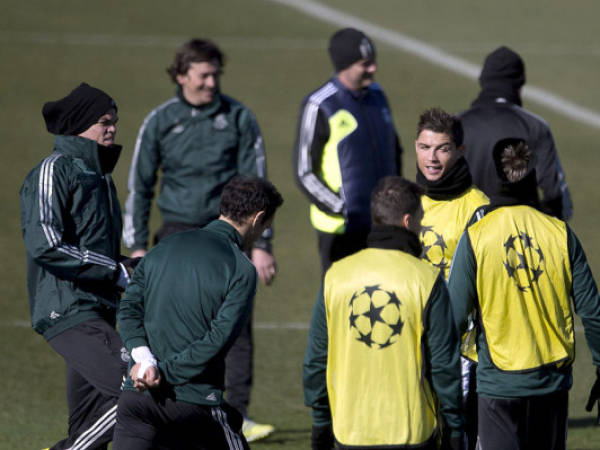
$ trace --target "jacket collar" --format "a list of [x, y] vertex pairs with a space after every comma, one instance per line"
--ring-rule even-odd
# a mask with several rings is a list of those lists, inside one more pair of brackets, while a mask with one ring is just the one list
[[426, 195], [435, 200], [449, 200], [458, 197], [471, 187], [472, 183], [472, 179], [466, 159], [461, 156], [454, 165], [441, 179], [434, 181], [430, 181], [425, 177], [417, 166], [417, 172], [416, 179], [417, 183], [426, 189]]
[[119, 158], [122, 148], [120, 145], [103, 146], [92, 140], [78, 136], [56, 135], [54, 141], [54, 147], [56, 151], [72, 157], [80, 159], [91, 169], [103, 175], [112, 172]]
[[183, 94], [181, 86], [178, 86], [176, 94], [180, 101], [187, 106], [192, 109], [192, 115], [200, 118], [204, 118], [209, 117], [215, 114], [221, 108], [222, 102], [222, 96], [220, 92], [217, 93], [214, 99], [211, 103], [205, 105], [197, 106], [190, 103], [186, 100]]
[[242, 250], [242, 237], [239, 233], [233, 226], [226, 222], [222, 220], [216, 219], [208, 224], [205, 228], [225, 237], [230, 240], [234, 242]]
[[422, 246], [417, 235], [403, 227], [388, 225], [374, 225], [367, 238], [367, 245], [371, 248], [375, 248], [393, 250], [399, 250], [410, 254], [418, 258], [422, 251]]

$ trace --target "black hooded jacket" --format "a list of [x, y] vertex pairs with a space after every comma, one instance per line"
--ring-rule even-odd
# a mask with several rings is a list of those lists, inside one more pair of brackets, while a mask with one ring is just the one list
[[565, 220], [572, 216], [572, 202], [550, 128], [543, 119], [522, 108], [521, 103], [520, 90], [525, 82], [525, 70], [523, 61], [518, 54], [506, 47], [501, 47], [487, 56], [479, 79], [482, 90], [470, 108], [459, 115], [464, 131], [465, 157], [471, 170], [473, 182], [491, 198], [500, 193], [501, 183], [496, 172], [492, 156], [492, 150], [499, 141], [506, 138], [524, 139], [534, 152], [537, 183], [542, 192], [541, 207], [543, 211]]

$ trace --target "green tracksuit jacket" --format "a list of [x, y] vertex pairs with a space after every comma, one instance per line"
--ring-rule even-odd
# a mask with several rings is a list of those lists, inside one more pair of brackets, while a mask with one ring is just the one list
[[[572, 367], [571, 362], [547, 365], [534, 369], [523, 371], [504, 371], [495, 366], [491, 359], [486, 334], [483, 329], [478, 294], [484, 282], [490, 278], [490, 273], [485, 271], [486, 277], [478, 277], [478, 266], [467, 229], [459, 242], [454, 258], [449, 280], [449, 288], [454, 314], [458, 329], [461, 334], [465, 331], [468, 315], [474, 311], [476, 317], [477, 349], [479, 362], [477, 369], [477, 390], [480, 395], [501, 398], [514, 398], [544, 395], [561, 390], [569, 390], [572, 385]], [[557, 243], [567, 247], [568, 260], [563, 265], [570, 268], [572, 280], [571, 295], [575, 311], [580, 317], [584, 326], [586, 339], [592, 354], [594, 364], [600, 367], [600, 297], [581, 244], [571, 229], [566, 225], [566, 243]], [[498, 233], [497, 245], [508, 249], [508, 245], [502, 237], [515, 231], [498, 227], [495, 221], [496, 214], [510, 214], [510, 210], [516, 206], [505, 206], [487, 213], [485, 217], [473, 226], [487, 226], [486, 231]], [[486, 301], [509, 302], [509, 294], [498, 288], [497, 296]], [[510, 262], [507, 256], [506, 261], [500, 260], [496, 262], [500, 274], [508, 271]], [[552, 272], [562, 268], [551, 266], [547, 263], [541, 276], [553, 278]], [[525, 260], [516, 270], [524, 266], [531, 274], [532, 265]], [[531, 208], [530, 215], [545, 215]], [[536, 241], [530, 239], [530, 244], [535, 249]], [[539, 249], [544, 250], [545, 258], [551, 250]], [[529, 232], [534, 240], [536, 235]], [[512, 295], [510, 301], [515, 301]]]
[[129, 194], [125, 206], [123, 242], [130, 249], [145, 249], [148, 244], [148, 222], [159, 166], [163, 172], [157, 202], [163, 221], [184, 223], [203, 226], [218, 217], [220, 195], [225, 184], [236, 174], [266, 177], [266, 164], [262, 137], [256, 119], [250, 110], [232, 98], [219, 94], [213, 102], [201, 107], [195, 107], [186, 102], [179, 89], [178, 94], [152, 111], [143, 122], [137, 138], [128, 181]]
[[[222, 401], [225, 365], [224, 360], [228, 350], [240, 332], [251, 311], [257, 286], [257, 276], [255, 268], [241, 250], [241, 236], [232, 226], [222, 220], [216, 220], [204, 228], [170, 235], [148, 252], [137, 267], [121, 302], [118, 314], [118, 329], [128, 351], [139, 346], [148, 346], [156, 358], [163, 378], [164, 387], [175, 400], [198, 404], [217, 405]], [[128, 378], [125, 388], [132, 389], [132, 381]]]
[[28, 286], [31, 320], [33, 328], [48, 340], [69, 327], [87, 320], [100, 317], [113, 321], [120, 293], [115, 286], [119, 276], [120, 237], [122, 227], [120, 207], [115, 187], [109, 175], [117, 161], [121, 146], [104, 147], [91, 140], [76, 136], [59, 136], [55, 136], [54, 151], [28, 174], [20, 191], [22, 231], [27, 253]]

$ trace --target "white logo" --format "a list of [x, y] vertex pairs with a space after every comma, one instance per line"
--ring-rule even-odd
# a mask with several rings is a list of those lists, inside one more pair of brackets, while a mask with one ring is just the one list
[[131, 358], [125, 347], [122, 347], [120, 351], [121, 353], [121, 357], [122, 361], [127, 363], [129, 362]]
[[185, 129], [183, 125], [179, 124], [174, 128], [172, 129], [172, 133], [177, 134], [181, 134], [184, 130]]
[[54, 311], [53, 310], [50, 314], [50, 318], [53, 320], [57, 319], [58, 318], [62, 316], [58, 313]]
[[214, 392], [211, 392], [206, 398], [206, 400], [213, 401], [217, 401], [217, 398]]
[[359, 45], [359, 51], [363, 59], [366, 59], [372, 56], [373, 52], [373, 50], [372, 46], [370, 42], [367, 38], [363, 38], [360, 44]]
[[216, 130], [221, 130], [225, 129], [228, 125], [227, 119], [223, 113], [217, 115], [214, 120], [213, 123], [213, 128], [218, 129]]

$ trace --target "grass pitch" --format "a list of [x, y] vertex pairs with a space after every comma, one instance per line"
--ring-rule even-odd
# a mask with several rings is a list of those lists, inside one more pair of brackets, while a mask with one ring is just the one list
[[[27, 172], [51, 150], [52, 138], [45, 130], [40, 111], [43, 102], [61, 97], [83, 80], [110, 92], [119, 105], [118, 142], [125, 146], [114, 176], [122, 203], [126, 195], [126, 178], [138, 129], [148, 112], [175, 91], [164, 71], [178, 43], [192, 36], [209, 36], [221, 46], [228, 58], [222, 82], [223, 91], [247, 104], [257, 116], [265, 138], [270, 176], [287, 201], [277, 218], [275, 247], [280, 271], [274, 286], [260, 289], [255, 310], [256, 369], [251, 414], [257, 420], [272, 423], [278, 428], [273, 436], [251, 447], [259, 449], [307, 449], [311, 423], [308, 409], [302, 405], [301, 364], [306, 341], [308, 321], [320, 278], [315, 235], [309, 224], [307, 202], [293, 184], [291, 157], [299, 104], [304, 95], [328, 78], [332, 72], [326, 51], [327, 41], [336, 26], [311, 18], [285, 6], [264, 0], [140, 1], [79, 2], [74, 0], [3, 2], [0, 23], [1, 82], [0, 135], [2, 158], [0, 197], [4, 214], [0, 227], [1, 266], [0, 335], [3, 407], [0, 411], [0, 449], [42, 448], [54, 443], [67, 432], [63, 361], [30, 329], [26, 289], [24, 248], [20, 234], [18, 190]], [[600, 102], [595, 78], [600, 68], [600, 46], [594, 24], [600, 8], [590, 0], [567, 6], [558, 0], [508, 1], [496, 3], [459, 0], [454, 2], [330, 0], [324, 3], [384, 27], [405, 33], [479, 65], [487, 52], [504, 43], [521, 53], [527, 65], [527, 81], [594, 109]], [[415, 165], [412, 144], [418, 114], [430, 106], [440, 106], [450, 111], [465, 110], [478, 91], [477, 84], [385, 45], [378, 45], [378, 80], [385, 88], [405, 150], [404, 175], [414, 180]], [[587, 251], [592, 269], [600, 270], [600, 239], [597, 234], [599, 191], [595, 185], [599, 160], [594, 150], [600, 131], [525, 101], [525, 106], [546, 118], [552, 127], [574, 200], [575, 215], [571, 223]], [[578, 357], [575, 367], [575, 384], [571, 392], [569, 442], [570, 449], [600, 449], [600, 435], [584, 406], [594, 373], [582, 333], [578, 333]], [[155, 230], [160, 222], [156, 209], [151, 219]]]

